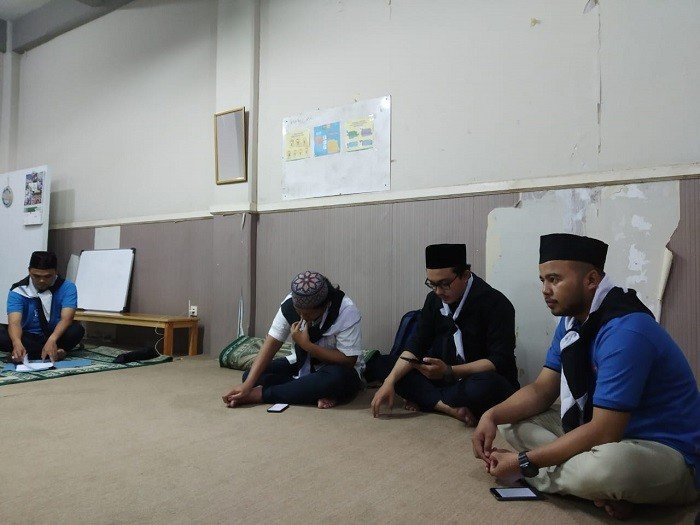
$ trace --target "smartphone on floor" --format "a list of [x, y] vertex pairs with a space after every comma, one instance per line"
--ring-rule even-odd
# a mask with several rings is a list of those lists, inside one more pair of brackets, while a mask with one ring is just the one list
[[267, 409], [267, 412], [272, 413], [277, 413], [282, 412], [288, 408], [289, 404], [282, 403], [278, 403], [271, 406]]
[[528, 486], [521, 487], [498, 487], [490, 488], [490, 491], [498, 501], [520, 501], [541, 500], [545, 498], [537, 491]]

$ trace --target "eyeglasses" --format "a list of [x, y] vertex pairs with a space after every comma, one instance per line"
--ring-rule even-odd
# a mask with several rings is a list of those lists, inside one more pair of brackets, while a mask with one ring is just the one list
[[456, 275], [450, 280], [443, 280], [437, 283], [435, 283], [426, 278], [424, 284], [429, 288], [434, 291], [438, 288], [445, 290], [449, 290], [452, 283], [456, 280], [458, 276]]

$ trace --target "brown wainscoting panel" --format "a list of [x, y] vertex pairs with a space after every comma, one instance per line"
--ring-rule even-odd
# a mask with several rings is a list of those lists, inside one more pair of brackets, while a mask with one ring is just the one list
[[[200, 322], [200, 352], [216, 355], [229, 342], [236, 337], [239, 299], [242, 289], [244, 301], [244, 330], [249, 333], [254, 311], [252, 300], [252, 254], [254, 250], [254, 223], [248, 214], [244, 223], [241, 214], [228, 216], [216, 216], [212, 219], [202, 219], [150, 224], [131, 224], [121, 226], [120, 244], [122, 248], [136, 248], [129, 310], [135, 312], [173, 315], [187, 315], [188, 300], [198, 306]], [[94, 228], [50, 230], [49, 247], [57, 253], [60, 271], [64, 273], [70, 254], [94, 247]], [[118, 343], [139, 346], [153, 343], [159, 338], [152, 330], [129, 327], [122, 327], [117, 331]], [[186, 347], [186, 332], [176, 334], [176, 351]]]
[[[135, 260], [132, 279], [130, 311], [138, 313], [173, 315], [187, 315], [188, 301], [198, 306], [198, 314], [200, 318], [200, 350], [209, 351], [210, 343], [209, 325], [213, 303], [212, 276], [213, 221], [208, 219], [176, 222], [122, 225], [120, 244], [122, 248], [135, 248]], [[120, 342], [128, 338], [127, 330], [119, 330]], [[176, 351], [182, 349], [182, 334], [176, 340]], [[127, 341], [134, 344], [138, 341]]]
[[339, 285], [358, 306], [363, 314], [363, 336], [366, 346], [376, 346], [383, 332], [387, 330], [393, 292], [393, 280], [391, 272], [392, 251], [391, 204], [265, 214], [260, 216], [257, 232], [255, 333], [260, 336], [265, 335], [282, 299], [289, 293], [290, 282], [296, 272], [310, 269], [322, 272], [335, 284]]
[[261, 336], [265, 334], [280, 302], [288, 292], [290, 280], [295, 272], [308, 268], [317, 269], [339, 284], [357, 304], [363, 315], [363, 338], [365, 348], [378, 348], [385, 352], [389, 350], [402, 315], [408, 310], [421, 308], [428, 290], [423, 283], [425, 279], [424, 250], [427, 244], [442, 242], [465, 242], [468, 247], [469, 258], [475, 272], [483, 274], [487, 216], [491, 209], [500, 206], [513, 206], [517, 201], [517, 194], [492, 196], [482, 196], [336, 208], [332, 209], [285, 212], [260, 215], [257, 233], [256, 293], [256, 311], [255, 334]]
[[673, 253], [673, 262], [662, 306], [661, 321], [674, 339], [683, 350], [689, 361], [697, 381], [700, 385], [700, 204], [700, 179], [680, 180], [680, 218], [679, 225], [667, 246]]
[[60, 274], [64, 276], [66, 271], [68, 262], [72, 254], [79, 255], [84, 250], [90, 250], [94, 249], [94, 244], [95, 228], [77, 228], [75, 229], [70, 229], [50, 230], [48, 238], [48, 249], [56, 253], [58, 261], [58, 269]]
[[210, 337], [210, 354], [215, 355], [237, 336], [239, 301], [243, 296], [243, 329], [246, 334], [251, 332], [250, 324], [255, 309], [252, 301], [251, 254], [255, 250], [252, 233], [255, 229], [254, 217], [247, 213], [244, 221], [242, 214], [224, 216], [213, 216], [213, 256], [212, 279], [212, 297], [209, 327]]

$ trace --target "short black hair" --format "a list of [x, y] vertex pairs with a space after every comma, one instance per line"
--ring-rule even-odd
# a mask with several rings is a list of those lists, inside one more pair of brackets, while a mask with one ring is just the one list
[[602, 267], [592, 263], [581, 261], [571, 261], [579, 270], [579, 271], [583, 273], [587, 273], [591, 270], [594, 270], [602, 276], [600, 277], [605, 277], [605, 273]]
[[43, 270], [52, 269], [57, 269], [57, 258], [55, 253], [47, 251], [34, 251], [31, 256], [29, 266], [30, 269], [39, 269]]
[[466, 272], [471, 270], [471, 264], [461, 264], [452, 268], [453, 272], [459, 277], [462, 277]]

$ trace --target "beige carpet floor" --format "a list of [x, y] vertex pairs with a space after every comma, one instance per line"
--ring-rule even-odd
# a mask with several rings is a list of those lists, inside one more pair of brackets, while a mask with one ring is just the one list
[[[329, 410], [295, 406], [280, 414], [267, 414], [264, 406], [226, 409], [219, 396], [240, 379], [240, 372], [219, 368], [215, 360], [197, 356], [154, 366], [5, 386], [0, 389], [0, 440], [4, 448], [0, 470], [0, 523], [396, 523], [613, 523], [589, 502], [552, 496], [541, 502], [497, 502], [487, 491], [493, 483], [470, 453], [469, 432], [455, 420], [432, 414], [411, 415], [398, 408], [392, 418], [373, 419], [367, 409], [372, 391], [364, 392], [352, 404]], [[698, 506], [678, 509], [640, 508], [634, 523], [693, 523]]]

